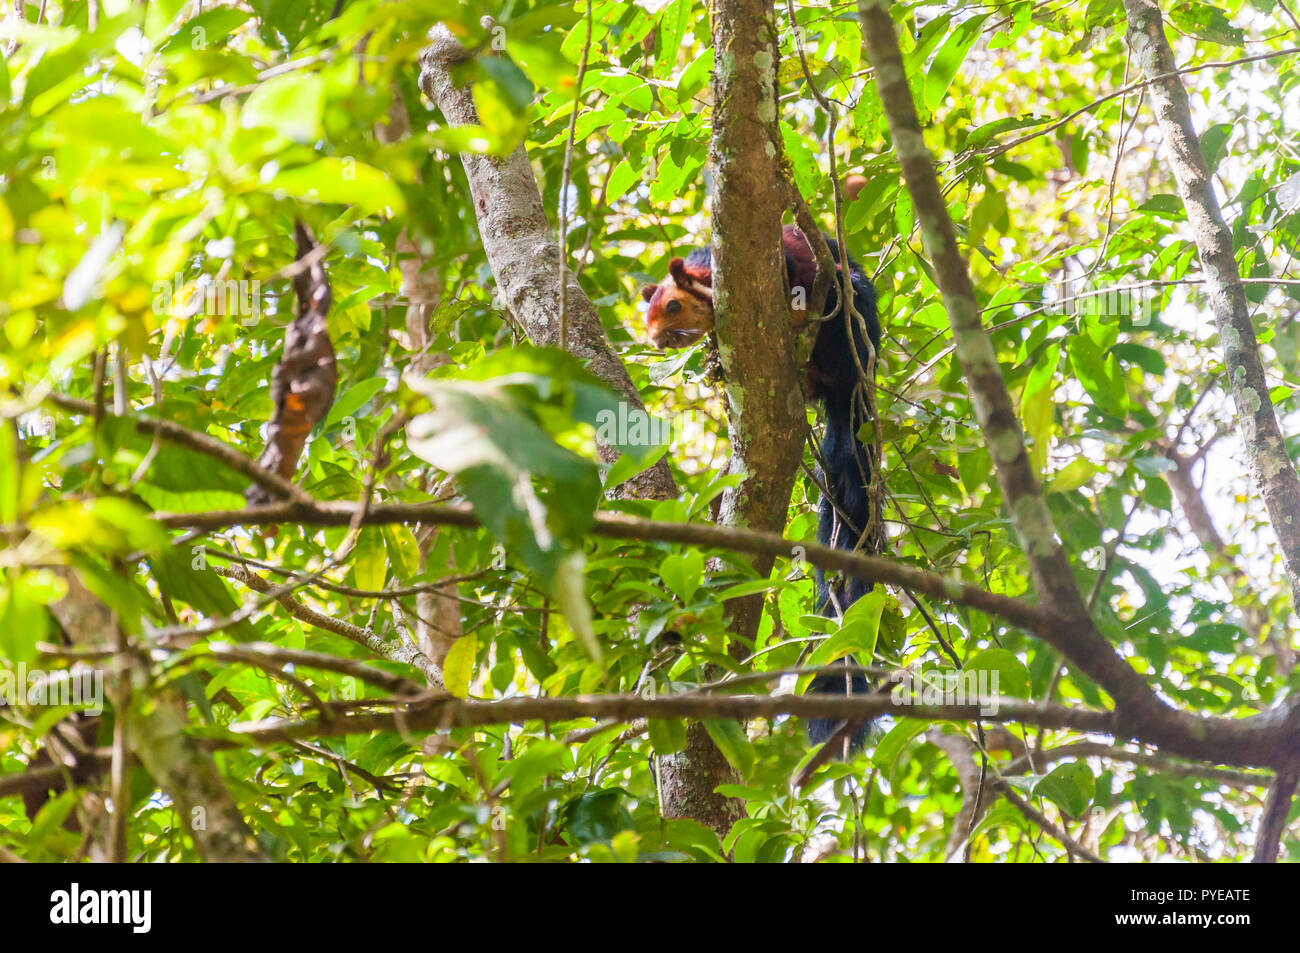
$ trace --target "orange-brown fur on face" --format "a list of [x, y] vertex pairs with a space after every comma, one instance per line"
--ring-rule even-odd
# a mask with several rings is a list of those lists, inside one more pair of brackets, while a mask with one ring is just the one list
[[649, 304], [646, 317], [649, 336], [655, 346], [661, 348], [680, 348], [693, 344], [705, 334], [713, 330], [714, 319], [710, 270], [685, 264], [683, 259], [675, 258], [670, 262], [669, 275], [658, 285], [647, 285], [642, 288], [642, 296]]

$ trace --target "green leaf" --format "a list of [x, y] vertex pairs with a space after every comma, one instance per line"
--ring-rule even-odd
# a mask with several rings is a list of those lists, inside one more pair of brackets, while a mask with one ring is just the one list
[[210, 49], [216, 46], [224, 46], [230, 37], [250, 16], [248, 11], [232, 7], [221, 6], [204, 11], [186, 22], [157, 50], [162, 56], [181, 55]]
[[261, 127], [273, 130], [294, 142], [308, 144], [318, 139], [321, 133], [321, 117], [325, 88], [323, 79], [315, 73], [298, 72], [271, 78], [258, 86], [245, 101], [241, 115], [241, 124], [245, 129]]
[[783, 120], [779, 125], [785, 150], [790, 160], [796, 184], [803, 195], [810, 199], [818, 194], [822, 178], [816, 159], [801, 135]]
[[1226, 146], [1233, 129], [1233, 125], [1226, 123], [1215, 123], [1207, 128], [1201, 137], [1200, 142], [1201, 152], [1208, 168], [1213, 171], [1217, 168], [1226, 151]]
[[623, 197], [630, 187], [639, 182], [641, 174], [627, 159], [623, 159], [616, 165], [609, 178], [606, 188], [607, 199], [611, 202]]
[[371, 591], [382, 591], [386, 581], [388, 568], [387, 553], [382, 532], [376, 527], [364, 527], [359, 534], [353, 554], [352, 561], [354, 577], [358, 588]]
[[114, 497], [102, 497], [85, 502], [72, 500], [60, 502], [39, 511], [29, 518], [29, 526], [53, 545], [61, 549], [82, 548], [103, 552], [122, 553], [137, 551], [154, 552], [167, 548], [170, 541], [166, 532], [139, 506], [125, 499]]
[[232, 492], [203, 490], [192, 492], [177, 492], [142, 483], [136, 489], [137, 495], [154, 510], [176, 513], [195, 513], [213, 511], [240, 509], [246, 505], [245, 497], [241, 494]]
[[1184, 0], [1180, 4], [1173, 6], [1167, 14], [1179, 30], [1217, 43], [1238, 47], [1243, 46], [1245, 39], [1244, 30], [1232, 24], [1223, 10], [1198, 0]]
[[505, 766], [497, 780], [498, 784], [509, 781], [512, 794], [516, 796], [533, 792], [542, 787], [548, 775], [563, 773], [567, 766], [571, 768], [568, 747], [557, 741], [543, 738], [532, 741], [527, 748]]
[[702, 722], [710, 737], [729, 763], [744, 778], [748, 778], [753, 770], [755, 762], [755, 752], [740, 722], [733, 719], [706, 719]]
[[1052, 476], [1046, 488], [1046, 493], [1072, 493], [1081, 487], [1088, 485], [1097, 474], [1097, 466], [1091, 461], [1083, 457], [1079, 457]]
[[[882, 587], [877, 586], [849, 607], [839, 630], [823, 642], [809, 657], [806, 664], [810, 666], [824, 666], [840, 658], [857, 654], [863, 657], [868, 663], [872, 660], [879, 633], [880, 622], [887, 595]], [[801, 681], [811, 681], [812, 675], [802, 677]]]
[[[407, 427], [408, 446], [418, 457], [455, 476], [480, 518], [512, 555], [519, 555], [558, 598], [559, 570], [568, 554], [578, 552], [592, 523], [601, 488], [597, 466], [558, 444], [540, 424], [544, 418], [562, 430], [565, 422], [590, 419], [613, 398], [603, 387], [588, 385], [589, 374], [581, 367], [542, 351], [521, 349], [481, 363], [474, 372], [489, 379], [459, 381], [407, 378], [408, 385], [433, 401], [433, 411], [416, 417]], [[581, 587], [566, 579], [564, 597], [579, 615], [569, 619], [580, 636], [588, 626], [575, 598]], [[556, 373], [543, 377], [523, 370], [541, 364]], [[569, 563], [571, 577], [577, 564]]]
[[[528, 33], [519, 30], [517, 21], [512, 21], [507, 28], [510, 32], [509, 50], [512, 57], [519, 65], [535, 87], [546, 90], [573, 90], [576, 70], [561, 54], [556, 43], [551, 42], [557, 31]], [[548, 6], [535, 11], [553, 20], [559, 15], [568, 12], [577, 13], [560, 6]]]
[[[191, 554], [173, 547], [165, 550], [151, 560], [151, 570], [160, 590], [176, 602], [187, 604], [211, 619], [229, 616], [239, 609], [240, 603], [224, 580], [207, 564], [202, 554]], [[228, 631], [239, 641], [252, 641], [259, 637], [256, 628], [246, 619]], [[196, 563], [203, 568], [195, 568]]]
[[636, 824], [622, 803], [624, 792], [620, 789], [614, 788], [583, 794], [566, 806], [562, 813], [564, 831], [580, 845], [589, 845], [611, 841], [620, 831], [636, 829]]
[[1033, 794], [1046, 798], [1056, 804], [1067, 817], [1078, 818], [1087, 810], [1096, 794], [1096, 782], [1091, 770], [1085, 762], [1077, 761], [1060, 765], [1034, 785]]
[[1007, 117], [995, 120], [975, 128], [968, 133], [964, 144], [965, 148], [972, 149], [982, 148], [1003, 133], [1029, 128], [1051, 122], [1052, 116], [1025, 115], [1018, 117]]
[[925, 107], [933, 112], [942, 104], [945, 95], [967, 55], [982, 31], [982, 26], [989, 16], [985, 14], [962, 21], [952, 31], [940, 47], [925, 72]]
[[999, 648], [984, 649], [967, 660], [962, 672], [963, 677], [976, 676], [980, 684], [986, 683], [982, 673], [987, 673], [988, 693], [1028, 699], [1030, 692], [1030, 675], [1028, 670], [1016, 655], [1008, 650]]
[[521, 69], [507, 57], [483, 57], [478, 60], [478, 68], [487, 80], [496, 86], [517, 113], [524, 113], [532, 103], [534, 92], [533, 85]]
[[1071, 363], [1080, 382], [1101, 411], [1122, 419], [1127, 416], [1129, 401], [1115, 357], [1103, 350], [1086, 334], [1079, 334], [1070, 339], [1070, 353]]
[[1185, 218], [1185, 210], [1183, 202], [1179, 196], [1171, 194], [1158, 194], [1150, 197], [1138, 206], [1139, 211], [1149, 212], [1157, 216], [1177, 220]]
[[477, 654], [477, 638], [468, 634], [453, 641], [444, 660], [443, 667], [444, 684], [448, 692], [455, 697], [463, 699], [467, 697], [473, 678]]
[[[44, 606], [37, 602], [23, 585], [4, 586], [0, 583], [0, 660], [8, 665], [31, 664], [37, 660], [36, 644], [46, 639], [49, 622], [49, 617]], [[0, 689], [3, 689], [3, 675], [12, 673], [0, 672]], [[9, 698], [4, 692], [0, 690], [0, 698]]]
[[400, 191], [386, 174], [375, 168], [352, 158], [326, 157], [308, 165], [282, 171], [271, 180], [268, 187], [307, 201], [351, 205], [367, 212], [380, 212], [387, 209], [396, 213], [405, 210], [405, 201]]
[[250, 5], [257, 15], [262, 36], [270, 46], [280, 48], [279, 36], [283, 36], [290, 51], [307, 36], [328, 20], [332, 13], [336, 0], [250, 0]]
[[1119, 342], [1111, 348], [1111, 353], [1121, 361], [1141, 367], [1144, 371], [1157, 377], [1163, 377], [1167, 372], [1168, 368], [1165, 359], [1158, 350], [1131, 342]]
[[871, 755], [871, 760], [889, 779], [892, 787], [897, 785], [899, 771], [907, 764], [901, 757], [903, 752], [912, 741], [929, 727], [931, 723], [922, 719], [902, 718], [877, 745]]
[[1028, 444], [1028, 453], [1035, 472], [1042, 474], [1045, 468], [1048, 454], [1051, 445], [1051, 437], [1055, 421], [1055, 406], [1052, 389], [1045, 386], [1023, 396], [1021, 414]]
[[640, 457], [625, 452], [620, 455], [613, 465], [609, 467], [604, 476], [604, 490], [608, 493], [657, 464], [664, 456], [669, 449], [666, 445], [660, 452], [653, 452], [650, 456]]
[[712, 47], [707, 47], [700, 52], [686, 69], [681, 72], [677, 79], [677, 92], [684, 97], [692, 97], [701, 89], [708, 80], [714, 66], [714, 53]]
[[658, 719], [652, 718], [647, 721], [649, 738], [656, 753], [660, 755], [666, 755], [675, 753], [685, 748], [687, 739], [687, 732], [686, 723], [681, 719]]
[[1006, 199], [998, 190], [986, 188], [972, 215], [968, 239], [971, 244], [978, 246], [984, 243], [986, 234], [990, 228], [999, 226], [1004, 228], [1008, 225]]
[[697, 550], [692, 549], [680, 554], [672, 554], [665, 558], [660, 565], [660, 575], [666, 586], [687, 606], [702, 582], [704, 569], [704, 560], [702, 554]]
[[412, 580], [419, 573], [419, 544], [413, 532], [406, 524], [394, 524], [385, 527], [383, 532], [390, 564], [392, 565], [397, 576], [403, 580]]

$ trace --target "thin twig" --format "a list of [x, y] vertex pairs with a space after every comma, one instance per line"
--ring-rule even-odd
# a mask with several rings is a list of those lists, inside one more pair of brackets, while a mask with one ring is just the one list
[[567, 350], [568, 338], [567, 289], [569, 275], [567, 239], [568, 227], [568, 207], [572, 160], [576, 127], [593, 32], [593, 3], [589, 0], [586, 4], [586, 38], [575, 83], [573, 106], [569, 120], [566, 148], [563, 165], [558, 214], [559, 224], [559, 286], [558, 345], [561, 350]]

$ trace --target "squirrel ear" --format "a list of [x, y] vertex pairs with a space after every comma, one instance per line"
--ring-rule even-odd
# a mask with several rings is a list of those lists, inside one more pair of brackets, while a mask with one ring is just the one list
[[641, 289], [641, 295], [646, 302], [650, 302], [658, 288], [658, 285], [646, 284]]
[[690, 280], [696, 284], [707, 290], [711, 293], [712, 279], [711, 269], [703, 267], [686, 265], [685, 271]]
[[674, 258], [670, 261], [669, 268], [669, 273], [675, 282], [679, 287], [686, 288], [691, 284], [693, 279], [686, 272], [684, 260], [681, 258]]

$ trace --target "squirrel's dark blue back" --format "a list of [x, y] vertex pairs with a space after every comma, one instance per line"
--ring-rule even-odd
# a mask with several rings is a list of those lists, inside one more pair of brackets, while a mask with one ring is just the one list
[[[861, 538], [871, 524], [871, 507], [867, 488], [872, 475], [870, 452], [857, 435], [868, 418], [866, 392], [854, 394], [865, 373], [875, 371], [861, 330], [864, 323], [871, 346], [879, 354], [881, 335], [874, 287], [850, 255], [848, 261], [854, 308], [862, 321], [849, 320], [839, 308], [839, 275], [828, 292], [825, 313], [835, 315], [824, 322], [815, 342], [811, 363], [814, 370], [814, 394], [823, 404], [826, 420], [820, 453], [824, 466], [817, 474], [830, 493], [822, 495], [819, 504], [818, 540], [824, 545], [846, 550], [858, 549], [860, 543], [869, 553], [876, 549], [874, 541]], [[873, 587], [870, 582], [854, 577], [842, 578], [829, 585], [820, 568], [816, 573], [818, 612], [839, 615]], [[822, 694], [866, 693], [869, 686], [864, 675], [823, 674], [814, 679], [807, 691]], [[808, 735], [813, 743], [826, 742], [840, 722], [833, 719], [813, 719], [808, 722]], [[849, 738], [853, 750], [863, 745], [868, 727], [864, 722]], [[836, 241], [827, 239], [836, 262], [841, 261]]]
[[[827, 295], [825, 313], [834, 315], [824, 322], [816, 339], [811, 362], [815, 372], [814, 396], [822, 401], [827, 421], [820, 451], [826, 470], [819, 475], [831, 493], [821, 498], [819, 509], [819, 542], [845, 550], [857, 549], [871, 517], [867, 488], [871, 475], [871, 455], [857, 435], [868, 419], [868, 394], [856, 390], [865, 373], [874, 370], [861, 328], [864, 323], [872, 349], [879, 353], [881, 335], [874, 288], [851, 255], [848, 261], [855, 310], [862, 322], [853, 321], [839, 308], [839, 276]], [[818, 606], [820, 611], [845, 610], [872, 587], [856, 577], [845, 580], [834, 588], [835, 601], [827, 605], [831, 595], [819, 570], [818, 575]], [[838, 245], [828, 239], [834, 258], [839, 262]]]

